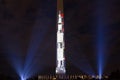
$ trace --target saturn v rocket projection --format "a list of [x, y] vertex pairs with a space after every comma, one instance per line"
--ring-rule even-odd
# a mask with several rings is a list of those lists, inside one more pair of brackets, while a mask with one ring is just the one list
[[66, 73], [65, 64], [64, 47], [65, 49], [64, 36], [64, 21], [63, 8], [63, 0], [57, 0], [57, 58], [55, 59], [57, 59], [56, 63], [57, 61], [56, 66], [56, 74], [65, 74]]

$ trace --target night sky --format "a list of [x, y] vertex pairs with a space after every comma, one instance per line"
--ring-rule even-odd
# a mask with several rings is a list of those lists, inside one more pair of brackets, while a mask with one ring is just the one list
[[[57, 11], [57, 1], [55, 0], [1, 0], [0, 3], [0, 73], [7, 72], [9, 73], [9, 71], [15, 70], [16, 65], [23, 68], [27, 65], [28, 66], [32, 66], [30, 70], [32, 70], [35, 68], [39, 70], [40, 71], [44, 70], [48, 67], [50, 67], [55, 68], [56, 62], [56, 33]], [[93, 73], [90, 71], [93, 70], [93, 72], [97, 73], [97, 41], [99, 28], [97, 27], [101, 26], [102, 28], [101, 33], [103, 33], [104, 39], [100, 39], [104, 42], [103, 46], [105, 51], [104, 51], [103, 57], [104, 55], [103, 63], [104, 61], [104, 73], [109, 73], [112, 71], [120, 68], [120, 58], [119, 60], [120, 54], [119, 55], [120, 49], [120, 1], [118, 0], [64, 0], [64, 11], [65, 19], [64, 17], [65, 29], [65, 54], [67, 67], [73, 66], [81, 71], [89, 73]], [[68, 70], [69, 73], [72, 70]]]

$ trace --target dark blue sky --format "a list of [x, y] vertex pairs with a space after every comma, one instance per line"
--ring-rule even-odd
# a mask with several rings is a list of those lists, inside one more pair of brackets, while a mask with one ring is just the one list
[[[55, 67], [56, 53], [56, 12], [56, 4], [57, 0], [1, 0], [0, 3], [0, 64], [3, 66], [0, 66], [0, 71], [9, 70], [10, 66], [11, 66], [18, 63], [16, 57], [17, 55], [20, 59], [22, 65], [29, 65], [33, 63], [37, 63], [35, 65], [39, 64], [39, 67], [50, 66]], [[120, 66], [120, 58], [119, 60], [120, 54], [119, 55], [120, 49], [120, 36], [119, 38], [120, 32], [120, 1], [118, 0], [103, 0], [103, 2], [99, 2], [96, 0], [64, 0], [65, 28], [65, 47], [66, 45], [65, 53], [67, 61], [71, 64], [75, 66], [84, 72], [86, 72], [84, 66], [86, 66], [91, 65], [88, 69], [88, 73], [90, 73], [89, 70], [93, 69], [94, 72], [97, 72], [96, 64], [97, 50], [97, 46], [96, 41], [98, 37], [98, 27], [101, 26], [103, 27], [101, 33], [103, 33], [104, 37], [104, 43], [103, 47], [105, 47], [105, 53], [103, 54], [105, 59], [105, 73], [111, 72], [111, 71], [119, 68]], [[29, 58], [33, 60], [29, 60], [29, 59]]]

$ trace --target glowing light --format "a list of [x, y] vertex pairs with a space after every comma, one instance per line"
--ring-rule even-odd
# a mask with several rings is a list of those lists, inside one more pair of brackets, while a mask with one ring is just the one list
[[20, 75], [21, 80], [27, 80], [27, 77], [23, 75]]
[[102, 77], [102, 72], [103, 74], [102, 69], [102, 65], [100, 65], [99, 68], [99, 79], [103, 78]]
[[[33, 30], [31, 35], [30, 40], [29, 46], [27, 50], [27, 54], [25, 60], [24, 66], [23, 70], [26, 76], [29, 77], [33, 76], [35, 74], [39, 72], [37, 71], [40, 71], [42, 67], [40, 66], [42, 65], [38, 65], [37, 61], [38, 63], [38, 61], [36, 57], [36, 53], [37, 54], [41, 44], [44, 40], [44, 37], [47, 31], [50, 29], [47, 29], [49, 28], [44, 26], [47, 26], [50, 24], [46, 21], [45, 20], [46, 24], [42, 24], [41, 20], [39, 23], [39, 19], [37, 22], [36, 20], [36, 23], [32, 30]], [[40, 53], [39, 51], [39, 58], [41, 58], [41, 56], [44, 52], [46, 50], [42, 48], [41, 51]], [[46, 28], [40, 27], [43, 26]], [[40, 63], [40, 60], [39, 61]], [[41, 62], [42, 64], [42, 61]]]
[[[96, 19], [97, 23], [96, 21], [97, 25], [96, 24], [97, 28], [96, 32], [97, 36], [96, 35], [97, 39], [96, 42], [97, 50], [96, 54], [97, 52], [96, 57], [97, 55], [96, 59], [97, 57], [97, 61], [96, 64], [97, 62], [97, 67], [98, 73], [97, 73], [99, 77], [99, 80], [101, 78], [104, 70], [105, 64], [106, 60], [105, 62], [106, 54], [105, 56], [106, 52], [106, 23], [108, 22], [105, 21], [106, 17], [104, 16], [106, 16], [105, 9], [105, 5], [106, 5], [104, 1], [102, 0], [98, 0], [97, 4], [96, 2], [97, 6], [96, 9], [97, 13], [96, 11], [97, 15], [96, 13], [97, 18], [96, 16], [97, 21]], [[100, 5], [104, 5], [104, 7], [102, 6]]]
[[21, 80], [25, 80], [22, 76]]

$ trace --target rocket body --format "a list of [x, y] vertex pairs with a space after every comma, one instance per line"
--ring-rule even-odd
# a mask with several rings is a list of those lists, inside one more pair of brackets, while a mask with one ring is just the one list
[[57, 0], [57, 61], [56, 70], [56, 74], [65, 74], [66, 70], [65, 69], [65, 63], [64, 50], [65, 47], [64, 44], [65, 46], [64, 41], [64, 22], [63, 18], [64, 20], [63, 11], [63, 0]]

